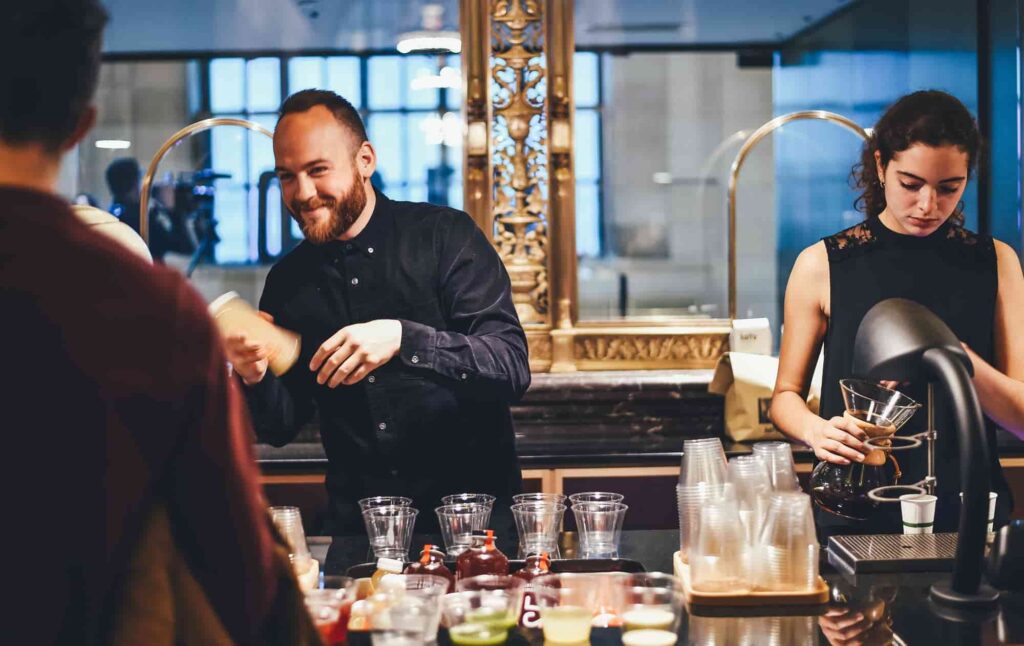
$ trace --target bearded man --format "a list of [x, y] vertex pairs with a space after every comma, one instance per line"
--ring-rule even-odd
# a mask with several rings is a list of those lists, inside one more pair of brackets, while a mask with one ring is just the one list
[[240, 336], [227, 339], [228, 356], [244, 384], [259, 438], [275, 446], [285, 446], [318, 411], [321, 438], [328, 460], [326, 483], [330, 504], [326, 530], [334, 535], [364, 532], [358, 499], [380, 495], [406, 495], [420, 511], [417, 532], [436, 532], [435, 508], [443, 495], [462, 492], [486, 493], [497, 496], [496, 515], [520, 489], [521, 482], [509, 405], [522, 396], [530, 382], [526, 339], [513, 305], [509, 276], [490, 242], [467, 214], [447, 207], [390, 200], [370, 185], [377, 158], [358, 112], [344, 98], [325, 90], [304, 90], [283, 102], [274, 138], [275, 164], [285, 202], [306, 239], [271, 269], [259, 305], [277, 324], [302, 334], [300, 361], [280, 379], [267, 371], [266, 349]]

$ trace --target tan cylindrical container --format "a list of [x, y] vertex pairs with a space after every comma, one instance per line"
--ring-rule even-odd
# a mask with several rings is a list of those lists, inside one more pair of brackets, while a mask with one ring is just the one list
[[209, 312], [223, 336], [243, 334], [250, 340], [263, 344], [268, 348], [268, 362], [270, 370], [277, 376], [283, 375], [293, 366], [299, 357], [301, 337], [296, 333], [276, 325], [261, 317], [253, 307], [233, 291], [224, 294], [213, 301], [209, 307]]

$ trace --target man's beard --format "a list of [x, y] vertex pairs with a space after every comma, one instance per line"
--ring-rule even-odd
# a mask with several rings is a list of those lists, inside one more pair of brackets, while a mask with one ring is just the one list
[[[298, 223], [306, 239], [312, 243], [320, 245], [337, 239], [349, 229], [361, 214], [367, 202], [366, 191], [361, 177], [355, 174], [352, 188], [339, 200], [328, 197], [317, 196], [304, 203], [293, 201], [291, 205], [292, 216]], [[310, 222], [303, 217], [303, 211], [316, 209], [321, 207], [327, 208], [331, 215], [325, 220]]]

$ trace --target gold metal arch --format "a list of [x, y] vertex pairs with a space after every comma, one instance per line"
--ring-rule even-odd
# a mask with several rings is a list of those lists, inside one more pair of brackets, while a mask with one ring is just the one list
[[737, 312], [737, 282], [736, 259], [737, 253], [736, 228], [736, 199], [739, 174], [743, 164], [751, 151], [760, 141], [779, 128], [788, 123], [800, 120], [822, 120], [836, 124], [853, 132], [865, 140], [869, 139], [869, 133], [856, 123], [844, 116], [824, 110], [811, 110], [794, 112], [774, 118], [760, 127], [749, 136], [738, 152], [731, 166], [728, 187], [728, 310], [730, 319], [735, 319]]
[[273, 138], [273, 133], [263, 126], [252, 121], [237, 118], [223, 117], [215, 117], [198, 121], [181, 129], [164, 142], [152, 159], [143, 178], [140, 199], [140, 228], [139, 232], [144, 241], [149, 245], [149, 223], [148, 210], [152, 183], [159, 164], [167, 153], [181, 141], [191, 135], [219, 126], [238, 126]]

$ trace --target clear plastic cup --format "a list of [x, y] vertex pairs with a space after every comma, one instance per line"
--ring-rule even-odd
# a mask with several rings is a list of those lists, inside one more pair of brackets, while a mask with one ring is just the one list
[[390, 558], [407, 561], [414, 526], [418, 510], [405, 506], [380, 506], [366, 509], [362, 513], [368, 536], [375, 558]]
[[668, 635], [675, 637], [678, 631], [684, 600], [684, 594], [681, 582], [675, 576], [659, 573], [643, 573], [630, 575], [622, 581], [622, 599], [623, 643], [627, 643], [625, 635], [634, 631], [657, 631], [659, 634], [644, 634], [634, 640], [635, 643], [647, 642], [656, 643], [667, 641]]
[[624, 519], [628, 506], [620, 502], [580, 502], [573, 505], [573, 511], [579, 536], [579, 551], [581, 558], [587, 559], [610, 558], [617, 558]]
[[399, 506], [410, 507], [413, 502], [411, 498], [398, 496], [375, 496], [358, 500], [361, 512], [373, 507], [394, 506]]
[[508, 596], [510, 600], [511, 625], [517, 625], [519, 621], [527, 585], [526, 580], [510, 575], [481, 575], [458, 580], [456, 584], [456, 592], [496, 592]]
[[269, 507], [270, 515], [276, 527], [289, 546], [289, 557], [297, 576], [304, 575], [311, 567], [312, 561], [305, 535], [299, 507], [285, 506]]
[[489, 510], [492, 510], [496, 497], [492, 495], [479, 493], [460, 493], [449, 495], [442, 497], [442, 505], [467, 504], [473, 503], [485, 505]]
[[347, 623], [347, 617], [342, 617], [342, 608], [346, 601], [344, 597], [338, 595], [334, 590], [314, 589], [305, 592], [304, 597], [305, 605], [324, 644], [333, 644], [337, 642], [337, 636], [343, 618]]
[[764, 526], [761, 532], [755, 555], [756, 568], [755, 577], [758, 589], [776, 591], [805, 591], [813, 588], [817, 582], [819, 546], [817, 541], [809, 496], [798, 492], [777, 492], [770, 497]]
[[546, 642], [563, 644], [577, 644], [589, 641], [593, 617], [597, 608], [597, 595], [600, 588], [600, 575], [576, 574], [547, 574], [534, 579], [534, 590], [540, 610], [544, 638]]
[[690, 485], [701, 483], [719, 484], [725, 482], [726, 476], [726, 459], [723, 447], [719, 438], [706, 438], [695, 440], [685, 440], [683, 444], [683, 453], [680, 472], [679, 484]]
[[448, 580], [443, 577], [427, 574], [405, 574], [400, 576], [405, 588], [405, 595], [421, 599], [425, 604], [426, 609], [431, 613], [424, 628], [426, 642], [436, 642], [441, 613], [440, 604], [441, 598], [447, 593], [450, 585]]
[[580, 502], [616, 502], [620, 503], [624, 501], [624, 494], [608, 492], [596, 492], [582, 492], [569, 495], [570, 506]]
[[555, 493], [524, 493], [513, 495], [513, 501], [515, 504], [540, 502], [541, 503], [551, 503], [564, 504], [566, 501], [566, 495]]
[[751, 589], [749, 573], [750, 549], [735, 501], [724, 498], [710, 500], [702, 507], [700, 517], [700, 531], [693, 540], [689, 553], [690, 574], [693, 588], [703, 592], [744, 594]]
[[761, 456], [749, 455], [731, 458], [728, 464], [728, 482], [735, 488], [738, 512], [748, 545], [755, 543], [765, 515], [768, 497], [773, 491], [766, 463]]
[[680, 552], [684, 562], [688, 561], [689, 551], [700, 528], [701, 509], [708, 502], [722, 497], [735, 498], [735, 492], [732, 486], [728, 484], [716, 484], [700, 483], [693, 485], [677, 485], [676, 490], [677, 505], [679, 516], [680, 538]]
[[494, 646], [505, 643], [510, 629], [517, 625], [519, 613], [522, 603], [521, 588], [518, 592], [514, 590], [486, 590], [460, 591], [446, 595], [441, 602], [441, 611], [442, 623], [448, 630], [449, 640], [458, 646]]
[[537, 554], [545, 552], [551, 555], [558, 555], [558, 536], [566, 508], [564, 504], [553, 502], [525, 502], [511, 505], [511, 509], [517, 528], [519, 540], [519, 557], [524, 558], [530, 554]]
[[492, 509], [480, 503], [459, 503], [444, 505], [435, 509], [446, 550], [449, 556], [456, 557], [470, 547], [472, 543], [472, 532], [476, 530], [485, 530], [488, 525]]
[[[389, 599], [389, 603], [378, 606], [371, 617], [372, 626], [371, 641], [374, 646], [420, 646], [436, 639], [436, 619], [439, 615], [439, 597], [433, 601], [427, 598], [409, 595]], [[428, 631], [431, 624], [435, 626], [433, 639], [429, 638]]]
[[799, 482], [796, 476], [791, 446], [788, 442], [778, 441], [755, 443], [752, 448], [753, 454], [762, 458], [766, 463], [773, 488], [777, 491], [799, 491]]

